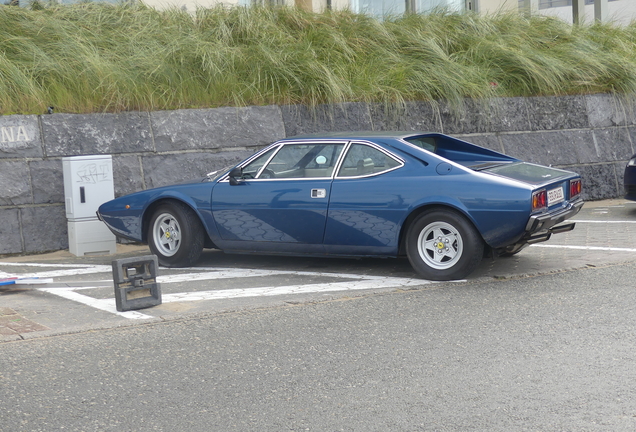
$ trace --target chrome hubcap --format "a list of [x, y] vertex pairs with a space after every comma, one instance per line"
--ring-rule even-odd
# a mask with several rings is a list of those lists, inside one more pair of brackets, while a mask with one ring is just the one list
[[181, 237], [180, 225], [173, 215], [167, 213], [163, 213], [156, 219], [153, 228], [153, 232], [154, 242], [159, 252], [165, 256], [171, 256], [177, 253], [180, 245]]

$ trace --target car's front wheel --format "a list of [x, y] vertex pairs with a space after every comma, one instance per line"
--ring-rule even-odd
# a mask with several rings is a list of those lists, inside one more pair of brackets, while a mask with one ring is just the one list
[[182, 204], [174, 202], [160, 205], [154, 212], [149, 222], [148, 231], [148, 242], [151, 252], [158, 257], [159, 264], [168, 267], [183, 267], [193, 265], [200, 256], [203, 248], [204, 238], [203, 228], [196, 214], [188, 207]]
[[437, 209], [422, 213], [411, 225], [407, 233], [406, 243], [407, 255], [415, 271], [425, 278], [431, 280], [450, 280], [464, 278], [475, 270], [483, 258], [484, 243], [479, 233], [465, 217], [451, 210]]

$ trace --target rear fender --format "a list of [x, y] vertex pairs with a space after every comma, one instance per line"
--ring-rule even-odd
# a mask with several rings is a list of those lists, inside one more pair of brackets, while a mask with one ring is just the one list
[[401, 225], [399, 240], [399, 255], [406, 255], [405, 244], [406, 235], [411, 224], [418, 216], [427, 211], [438, 209], [451, 210], [467, 218], [476, 228], [480, 235], [482, 235], [474, 220], [469, 213], [467, 208], [459, 201], [445, 196], [432, 196], [416, 203], [409, 209], [408, 215], [404, 220]]

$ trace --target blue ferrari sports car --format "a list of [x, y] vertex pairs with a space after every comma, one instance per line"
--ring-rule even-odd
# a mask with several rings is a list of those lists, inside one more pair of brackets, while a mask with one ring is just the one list
[[580, 176], [573, 172], [524, 162], [509, 156], [439, 133], [397, 132], [351, 132], [287, 138], [270, 145], [237, 165], [210, 173], [207, 177], [189, 183], [146, 190], [117, 198], [100, 206], [98, 216], [115, 235], [147, 244], [163, 266], [189, 266], [197, 261], [204, 247], [217, 248], [229, 253], [279, 254], [311, 256], [392, 257], [406, 256], [417, 273], [429, 280], [461, 279], [476, 269], [485, 254], [513, 255], [527, 245], [548, 240], [552, 234], [573, 230], [574, 223], [559, 224], [577, 214], [583, 205]]

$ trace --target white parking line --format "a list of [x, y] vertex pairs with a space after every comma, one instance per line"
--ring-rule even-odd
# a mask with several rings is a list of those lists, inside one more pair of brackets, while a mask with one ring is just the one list
[[[370, 289], [407, 288], [435, 283], [421, 279], [319, 272], [224, 268], [210, 268], [194, 267], [174, 270], [180, 273], [157, 276], [157, 282], [164, 286], [177, 283], [192, 282], [201, 282], [210, 280], [259, 278], [275, 276], [299, 276], [305, 279], [319, 279], [323, 281], [279, 286], [262, 286], [258, 287], [162, 294], [162, 303], [240, 298], [264, 296], [290, 295], [312, 293], [341, 292]], [[59, 281], [58, 287], [51, 284], [38, 290], [120, 316], [130, 319], [150, 319], [154, 316], [135, 311], [117, 312], [114, 298], [99, 299], [80, 293], [88, 289], [108, 288], [112, 282], [108, 279], [99, 281], [81, 281], [77, 282]], [[103, 265], [63, 265], [27, 263], [0, 263], [2, 265], [15, 265], [31, 267], [57, 267], [61, 270], [51, 270], [18, 275], [20, 277], [46, 278], [103, 273], [111, 273], [112, 267]], [[333, 282], [324, 282], [325, 278], [338, 280]], [[70, 283], [80, 285], [75, 287], [68, 287]], [[16, 276], [7, 273], [7, 277]]]
[[[42, 278], [46, 278], [68, 276], [97, 273], [112, 272], [112, 266], [102, 265], [85, 265], [79, 264], [75, 265], [69, 264], [55, 264], [33, 263], [18, 263], [0, 262], [0, 266], [40, 267], [59, 268], [64, 268], [68, 270], [59, 270], [31, 273], [20, 274], [19, 277], [24, 278], [31, 278], [35, 277]], [[6, 273], [0, 272], [0, 276], [8, 274]]]
[[[323, 273], [274, 271], [263, 271], [255, 270], [247, 273], [264, 273], [268, 275], [291, 274], [299, 274], [329, 277], [346, 277], [352, 280], [341, 282], [294, 285], [274, 287], [269, 286], [263, 287], [178, 293], [162, 295], [162, 303], [213, 300], [265, 296], [288, 295], [310, 293], [341, 292], [357, 290], [401, 287], [405, 288], [435, 283], [435, 282], [418, 279], [352, 275]], [[98, 299], [81, 294], [77, 290], [92, 288], [104, 288], [99, 286], [78, 288], [56, 287], [39, 288], [39, 290], [130, 319], [149, 319], [154, 317], [135, 311], [117, 312], [114, 298]], [[202, 272], [193, 279], [186, 280], [213, 280], [216, 272], [210, 272], [205, 279]], [[227, 277], [229, 272], [217, 272]], [[245, 274], [245, 270], [241, 270], [237, 273]], [[185, 281], [183, 278], [178, 281]]]
[[98, 299], [75, 292], [75, 288], [57, 287], [49, 287], [47, 288], [39, 288], [38, 290], [59, 296], [60, 297], [80, 303], [94, 308], [108, 312], [130, 319], [149, 319], [154, 317], [134, 311], [119, 312], [116, 308], [115, 299]]
[[636, 252], [636, 248], [622, 248], [606, 247], [584, 246], [559, 245], [543, 244], [535, 244], [530, 247], [550, 248], [563, 249], [584, 250], [605, 251], [628, 252]]
[[[168, 294], [162, 297], [165, 302], [208, 300], [263, 296], [288, 295], [292, 294], [346, 291], [400, 287], [412, 287], [435, 283], [437, 282], [418, 279], [382, 277], [362, 277], [355, 275], [340, 275], [353, 279], [351, 281], [313, 284], [293, 285], [273, 287], [263, 287], [240, 289], [236, 289]], [[325, 274], [315, 274], [318, 275], [327, 275]]]
[[[89, 268], [96, 266], [92, 264], [67, 264], [45, 263], [35, 263], [13, 262], [0, 262], [0, 265], [9, 266], [34, 267], [42, 267], [65, 268]], [[111, 267], [109, 266], [102, 266], [105, 267]]]
[[636, 221], [618, 221], [610, 220], [612, 221], [596, 220], [567, 220], [567, 222], [580, 223], [588, 223], [609, 224], [636, 224]]

